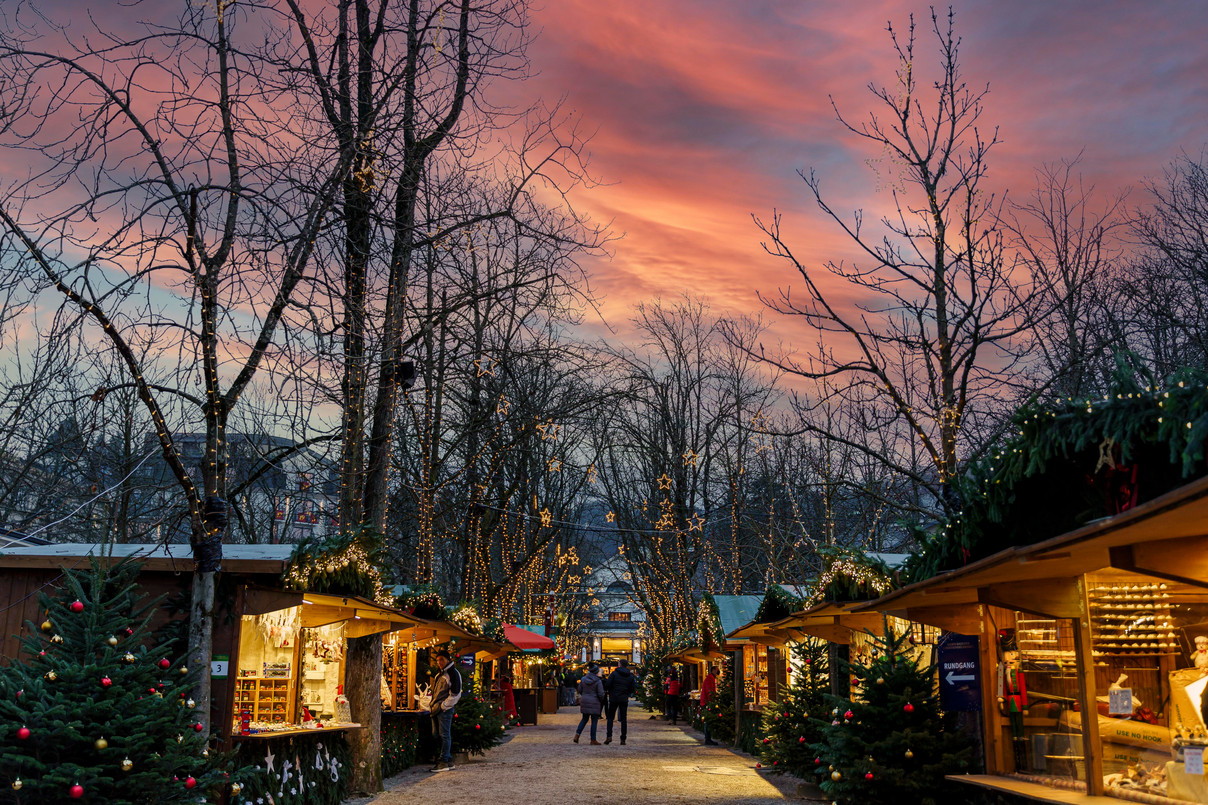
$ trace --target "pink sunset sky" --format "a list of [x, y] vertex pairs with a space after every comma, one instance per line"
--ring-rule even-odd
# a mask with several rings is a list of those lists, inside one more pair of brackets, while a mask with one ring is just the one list
[[[610, 260], [592, 261], [592, 281], [609, 323], [623, 327], [632, 303], [657, 297], [672, 298], [687, 290], [710, 297], [715, 312], [757, 311], [756, 289], [768, 294], [795, 279], [786, 266], [763, 254], [752, 214], [767, 218], [774, 208], [784, 211], [795, 251], [812, 262], [849, 255], [843, 235], [823, 220], [796, 171], [816, 169], [834, 207], [844, 211], [886, 203], [868, 162], [878, 155], [841, 128], [829, 105], [828, 94], [852, 120], [861, 120], [875, 104], [866, 85], [893, 83], [896, 60], [885, 29], [888, 21], [902, 31], [912, 10], [919, 22], [917, 59], [925, 69], [937, 62], [927, 5], [891, 2], [816, 0], [547, 0], [531, 14], [539, 34], [530, 52], [536, 76], [507, 92], [522, 100], [562, 98], [596, 134], [591, 145], [593, 173], [607, 184], [576, 196], [576, 205], [623, 233]], [[955, 6], [964, 75], [971, 87], [990, 86], [982, 128], [999, 126], [1002, 143], [991, 153], [991, 188], [1022, 202], [1035, 185], [1033, 171], [1042, 164], [1079, 156], [1082, 175], [1104, 197], [1133, 187], [1132, 203], [1142, 202], [1141, 184], [1183, 151], [1198, 158], [1208, 138], [1208, 8], [1201, 2], [1098, 0], [960, 0]]]

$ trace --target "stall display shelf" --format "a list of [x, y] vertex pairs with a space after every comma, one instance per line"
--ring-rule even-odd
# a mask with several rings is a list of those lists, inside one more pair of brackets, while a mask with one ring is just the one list
[[1112, 583], [1091, 587], [1087, 592], [1091, 604], [1092, 648], [1096, 656], [1127, 654], [1131, 656], [1159, 656], [1176, 653], [1179, 647], [1171, 612], [1171, 596], [1165, 583]]
[[253, 677], [239, 677], [235, 697], [235, 707], [236, 715], [245, 710], [249, 712], [251, 721], [266, 723], [284, 723], [290, 720], [290, 706], [293, 696], [292, 679]]

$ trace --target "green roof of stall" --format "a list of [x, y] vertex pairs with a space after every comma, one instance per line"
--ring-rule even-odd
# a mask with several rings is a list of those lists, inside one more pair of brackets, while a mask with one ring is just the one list
[[763, 595], [714, 595], [713, 599], [718, 609], [722, 634], [726, 635], [750, 622], [755, 618], [763, 598]]

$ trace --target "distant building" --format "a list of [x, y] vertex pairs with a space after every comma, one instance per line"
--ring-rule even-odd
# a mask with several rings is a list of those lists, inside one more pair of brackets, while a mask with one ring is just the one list
[[617, 660], [624, 658], [635, 664], [642, 662], [644, 644], [642, 633], [646, 615], [634, 601], [632, 585], [624, 558], [617, 554], [589, 574], [584, 583], [584, 594], [589, 596], [589, 620], [585, 629], [586, 647], [581, 652], [581, 661], [595, 660], [607, 665], [615, 665]]

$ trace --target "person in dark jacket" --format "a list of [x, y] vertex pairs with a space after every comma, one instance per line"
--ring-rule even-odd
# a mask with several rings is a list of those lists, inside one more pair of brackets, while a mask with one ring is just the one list
[[436, 772], [454, 769], [451, 748], [454, 709], [462, 694], [462, 681], [460, 673], [446, 650], [440, 650], [434, 658], [439, 671], [432, 684], [432, 697], [429, 708], [436, 734], [438, 738], [439, 754], [435, 764], [429, 771]]
[[614, 717], [620, 721], [620, 745], [626, 745], [627, 731], [627, 709], [629, 697], [636, 692], [637, 683], [636, 679], [630, 670], [626, 659], [620, 659], [618, 666], [606, 679], [605, 688], [607, 694], [606, 727], [606, 738], [603, 744], [610, 744], [612, 740]]
[[598, 675], [599, 665], [593, 662], [589, 667], [588, 673], [578, 683], [580, 704], [581, 718], [573, 740], [577, 744], [584, 728], [590, 717], [591, 725], [591, 745], [600, 745], [597, 739], [597, 732], [598, 722], [605, 705], [606, 694], [602, 681]]

